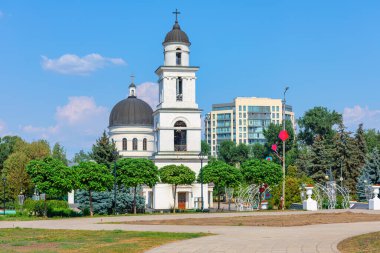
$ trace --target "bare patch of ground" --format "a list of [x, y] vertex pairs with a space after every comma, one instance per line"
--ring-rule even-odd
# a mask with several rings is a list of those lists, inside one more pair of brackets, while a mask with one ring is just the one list
[[295, 214], [273, 215], [267, 215], [228, 217], [218, 217], [214, 218], [210, 217], [202, 218], [175, 219], [165, 220], [148, 220], [140, 221], [114, 222], [120, 224], [156, 225], [186, 225], [209, 226], [263, 226], [278, 227], [301, 226], [319, 224], [346, 223], [359, 222], [380, 221], [380, 214], [370, 214], [346, 212], [340, 213], [323, 213], [305, 214], [299, 215]]
[[380, 232], [374, 232], [376, 233], [371, 233], [357, 236], [346, 239], [342, 241], [338, 244], [338, 250], [343, 253], [359, 253], [363, 252], [368, 253], [372, 253], [379, 252], [380, 250]]

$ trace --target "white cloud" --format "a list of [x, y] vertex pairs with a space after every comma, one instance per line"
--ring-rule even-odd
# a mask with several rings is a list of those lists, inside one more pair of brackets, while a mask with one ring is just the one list
[[153, 109], [154, 111], [158, 103], [158, 92], [159, 88], [157, 83], [147, 82], [145, 82], [137, 86], [137, 92], [136, 90], [137, 96], [138, 98], [143, 100], [149, 104]]
[[109, 113], [107, 108], [97, 105], [93, 97], [80, 96], [78, 97], [69, 97], [67, 105], [59, 106], [56, 109], [55, 117], [56, 121], [54, 125], [46, 127], [36, 126], [31, 125], [21, 126], [21, 130], [31, 139], [37, 139], [42, 138], [47, 140], [51, 143], [60, 142], [69, 151], [69, 155], [73, 155], [73, 153], [77, 152], [81, 149], [89, 149], [102, 132], [108, 125], [108, 117]]
[[66, 54], [56, 59], [50, 59], [46, 56], [42, 56], [42, 68], [46, 70], [56, 72], [61, 74], [74, 75], [87, 75], [97, 70], [109, 65], [124, 65], [125, 61], [120, 58], [110, 58], [104, 57], [99, 54], [92, 53], [94, 54], [89, 54], [83, 57], [80, 57], [74, 54]]
[[371, 110], [367, 107], [369, 106], [362, 107], [358, 105], [357, 105], [352, 108], [348, 107], [344, 108], [343, 117], [344, 123], [349, 127], [356, 128], [360, 123], [364, 123], [364, 128], [369, 129], [375, 128], [376, 129], [380, 129], [380, 110]]
[[70, 125], [74, 125], [83, 123], [104, 114], [107, 110], [105, 107], [97, 106], [95, 102], [94, 98], [83, 96], [78, 97], [69, 97], [69, 103], [64, 106], [57, 108], [56, 115], [57, 120], [62, 123], [66, 122]]

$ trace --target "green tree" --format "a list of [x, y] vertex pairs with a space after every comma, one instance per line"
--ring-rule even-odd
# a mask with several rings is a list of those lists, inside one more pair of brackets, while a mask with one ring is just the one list
[[119, 157], [115, 144], [115, 142], [109, 138], [109, 137], [104, 130], [102, 135], [98, 140], [97, 138], [96, 144], [93, 145], [92, 149], [91, 158], [100, 164], [104, 164], [108, 166], [110, 166], [112, 162], [118, 159]]
[[[261, 187], [266, 185], [272, 187], [276, 186], [278, 184], [282, 181], [282, 167], [276, 163], [270, 161], [257, 159], [251, 159], [243, 163], [241, 172], [245, 180], [248, 184], [255, 184]], [[261, 201], [262, 197], [260, 193], [259, 198], [259, 205], [261, 205]]]
[[177, 186], [180, 185], [191, 185], [195, 180], [195, 172], [190, 169], [190, 168], [186, 166], [181, 164], [182, 165], [167, 165], [163, 167], [159, 170], [159, 174], [161, 181], [161, 182], [165, 183], [170, 184], [173, 186], [174, 190], [174, 195], [173, 193], [174, 201], [173, 211], [175, 214], [175, 207], [177, 191]]
[[30, 161], [26, 167], [26, 170], [35, 186], [37, 187], [39, 191], [46, 194], [51, 198], [56, 198], [64, 196], [74, 188], [76, 180], [75, 175], [73, 169], [68, 167], [60, 160], [48, 157], [41, 160], [34, 160]]
[[257, 159], [250, 159], [242, 164], [242, 168], [241, 170], [243, 177], [248, 184], [254, 184], [259, 185], [266, 184], [270, 186], [273, 186], [280, 183], [282, 180], [282, 170], [281, 166], [277, 164], [270, 161]]
[[242, 163], [249, 158], [249, 148], [247, 145], [243, 144], [236, 145], [233, 141], [223, 141], [220, 145], [218, 156], [219, 159], [227, 163], [228, 164], [233, 166], [239, 163]]
[[[234, 187], [238, 185], [242, 182], [242, 176], [240, 171], [234, 167], [222, 161], [213, 161], [205, 166], [202, 170], [203, 178], [203, 182], [210, 183], [214, 183], [218, 196], [218, 209], [220, 209], [220, 197], [224, 188], [227, 187]], [[200, 179], [200, 174], [198, 177], [198, 182]]]
[[16, 136], [5, 136], [1, 138], [0, 139], [0, 172], [2, 172], [4, 163], [7, 159], [15, 150], [17, 146], [24, 145], [25, 143], [20, 137]]
[[61, 160], [66, 166], [68, 163], [68, 161], [66, 155], [66, 151], [65, 151], [63, 146], [61, 146], [58, 142], [53, 146], [52, 153], [52, 157], [56, 159]]
[[144, 158], [125, 158], [117, 160], [118, 175], [118, 179], [119, 183], [127, 187], [131, 187], [134, 189], [133, 204], [133, 211], [135, 215], [137, 213], [136, 206], [137, 187], [144, 185], [148, 185], [149, 187], [153, 187], [157, 183], [158, 179], [158, 170], [152, 161]]
[[332, 169], [336, 171], [336, 180], [340, 179], [344, 179], [343, 184], [349, 188], [351, 193], [354, 194], [356, 193], [356, 185], [357, 179], [360, 174], [360, 170], [364, 163], [360, 160], [361, 152], [359, 144], [356, 139], [351, 137], [351, 133], [346, 131], [343, 123], [340, 123], [337, 132], [334, 137], [334, 144], [333, 148], [335, 153], [333, 153], [336, 164], [335, 168]]
[[50, 156], [51, 152], [50, 151], [50, 147], [49, 143], [45, 140], [40, 140], [32, 142], [29, 144], [25, 145], [21, 147], [20, 151], [25, 153], [31, 160], [39, 159], [43, 159]]
[[[267, 150], [271, 150], [271, 145], [277, 143], [281, 143], [281, 146], [282, 145], [282, 141], [278, 137], [280, 132], [283, 128], [282, 125], [271, 123], [270, 124], [266, 130], [265, 128], [263, 133], [267, 142], [266, 141], [265, 147], [266, 145]], [[286, 152], [292, 149], [294, 145], [295, 136], [292, 122], [290, 120], [286, 120], [286, 130], [289, 134], [289, 138], [286, 142], [285, 148]], [[281, 156], [282, 152], [282, 147], [277, 150]]]
[[262, 159], [266, 158], [267, 154], [268, 154], [264, 145], [259, 143], [255, 143], [251, 145], [250, 146], [250, 156], [254, 158], [261, 159]]
[[358, 179], [357, 190], [360, 199], [365, 199], [365, 189], [367, 185], [380, 184], [380, 155], [379, 151], [376, 146], [367, 156], [365, 162], [365, 163], [361, 171], [361, 173]]
[[8, 192], [11, 198], [14, 199], [21, 193], [19, 192], [28, 193], [32, 186], [32, 183], [30, 177], [26, 171], [26, 166], [30, 160], [25, 153], [21, 152], [13, 152], [7, 159], [4, 163], [4, 174], [6, 175], [8, 188]]
[[222, 143], [221, 141], [220, 147], [218, 151], [218, 157], [220, 160], [225, 162], [230, 165], [235, 165], [235, 161], [236, 161], [235, 157], [236, 145], [233, 141], [223, 141]]
[[359, 126], [355, 134], [356, 145], [357, 145], [359, 153], [358, 152], [359, 157], [358, 158], [361, 164], [361, 166], [364, 165], [365, 161], [366, 155], [368, 151], [367, 145], [365, 137], [365, 133], [363, 128], [363, 124], [359, 124]]
[[298, 137], [300, 141], [308, 145], [312, 145], [316, 137], [320, 136], [324, 139], [331, 139], [334, 134], [333, 126], [334, 126], [342, 122], [342, 115], [334, 111], [330, 111], [325, 107], [315, 107], [307, 111], [306, 111], [303, 117], [299, 118], [298, 123], [300, 130]]
[[[335, 154], [336, 150], [334, 148], [333, 144], [319, 136], [317, 136], [314, 141], [310, 151], [305, 158], [307, 161], [307, 166], [306, 170], [308, 174], [314, 181], [319, 182], [324, 182], [326, 174], [326, 171], [336, 168], [337, 161], [335, 159], [337, 155]], [[333, 172], [336, 177], [335, 169]]]
[[206, 156], [210, 156], [211, 154], [211, 148], [210, 146], [206, 141], [202, 140], [201, 143], [201, 152]]
[[76, 152], [72, 161], [75, 163], [85, 162], [86, 161], [90, 161], [91, 159], [91, 155], [82, 150], [80, 150], [77, 154]]
[[380, 149], [380, 132], [375, 130], [376, 129], [369, 129], [364, 132], [364, 136], [366, 141], [368, 152], [372, 152], [372, 151], [376, 146], [379, 151]]
[[87, 191], [89, 195], [90, 214], [92, 217], [94, 213], [93, 209], [93, 205], [92, 192], [100, 192], [105, 191], [111, 187], [113, 183], [113, 177], [106, 165], [97, 163], [95, 162], [89, 161], [87, 162], [82, 162], [78, 165], [72, 167], [76, 172], [78, 183], [79, 188]]

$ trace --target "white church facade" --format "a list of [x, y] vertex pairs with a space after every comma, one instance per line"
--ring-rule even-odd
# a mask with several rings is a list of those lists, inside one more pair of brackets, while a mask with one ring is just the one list
[[[122, 157], [145, 158], [152, 159], [158, 168], [171, 164], [188, 166], [198, 176], [201, 166], [201, 161], [199, 155], [201, 151], [201, 112], [196, 101], [196, 73], [199, 67], [190, 66], [190, 42], [186, 33], [182, 31], [177, 19], [171, 31], [167, 34], [163, 43], [164, 53], [164, 64], [155, 71], [158, 77], [159, 91], [159, 102], [154, 110], [144, 101], [138, 98], [133, 80], [129, 87], [129, 96], [116, 104], [112, 109], [109, 120], [109, 135], [115, 142], [119, 153]], [[185, 209], [200, 208], [202, 191], [200, 182], [189, 185], [180, 185], [177, 189], [177, 203], [173, 203], [173, 189], [171, 185], [159, 183], [152, 188], [143, 187], [143, 194], [148, 208], [163, 210], [174, 208]], [[205, 210], [212, 207], [212, 196], [213, 186], [203, 183], [203, 197]], [[203, 159], [203, 166], [207, 164], [207, 159]]]

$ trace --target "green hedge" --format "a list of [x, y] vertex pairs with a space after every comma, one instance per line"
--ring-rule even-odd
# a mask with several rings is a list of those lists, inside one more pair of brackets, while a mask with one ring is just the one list
[[77, 213], [70, 209], [68, 204], [66, 201], [56, 200], [49, 200], [45, 202], [46, 201], [41, 200], [35, 201], [37, 200], [27, 199], [24, 203], [23, 209], [29, 214], [27, 215], [43, 216], [45, 212], [45, 205], [46, 203], [47, 216], [50, 217], [58, 216], [63, 217], [70, 217], [79, 216], [81, 215]]

